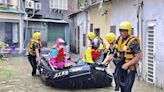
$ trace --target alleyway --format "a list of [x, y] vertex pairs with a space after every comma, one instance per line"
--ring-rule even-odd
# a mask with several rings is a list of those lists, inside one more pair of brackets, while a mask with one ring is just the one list
[[[31, 67], [26, 57], [12, 57], [14, 58], [9, 58], [7, 61], [2, 64], [0, 64], [0, 92], [82, 92], [86, 91], [86, 90], [67, 90], [58, 89], [47, 86], [44, 85], [39, 76], [33, 77], [31, 75]], [[136, 81], [134, 85], [133, 92], [164, 92], [164, 90], [160, 90], [159, 88], [156, 88], [140, 81]], [[91, 89], [87, 90], [88, 91], [86, 92], [114, 92], [113, 89], [113, 87], [107, 87], [109, 88]], [[77, 55], [73, 55], [72, 58], [75, 58], [76, 56]], [[3, 70], [7, 70], [7, 72], [2, 72]], [[6, 75], [3, 75], [4, 74]]]

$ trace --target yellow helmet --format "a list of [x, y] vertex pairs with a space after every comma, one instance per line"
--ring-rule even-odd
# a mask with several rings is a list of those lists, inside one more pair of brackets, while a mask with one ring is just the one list
[[33, 39], [38, 40], [40, 37], [41, 33], [39, 32], [35, 32], [33, 35]]
[[119, 26], [119, 29], [128, 30], [128, 34], [130, 35], [132, 30], [132, 24], [128, 21], [123, 21], [125, 22], [121, 22]]
[[89, 32], [87, 35], [87, 37], [91, 40], [92, 40], [96, 37], [95, 36], [94, 32]]
[[114, 41], [116, 37], [114, 33], [109, 33], [105, 35], [105, 39], [110, 43], [114, 42]]

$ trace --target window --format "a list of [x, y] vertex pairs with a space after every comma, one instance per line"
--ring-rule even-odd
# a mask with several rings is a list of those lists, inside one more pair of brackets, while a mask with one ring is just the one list
[[49, 6], [51, 9], [55, 6], [53, 5], [54, 1], [53, 3], [54, 0], [49, 0]]
[[68, 10], [68, 0], [62, 0], [62, 9], [64, 10]]
[[19, 33], [18, 28], [19, 30], [19, 25], [15, 23], [13, 23], [12, 27], [13, 25], [12, 31], [13, 35], [12, 33], [12, 42], [14, 43], [18, 43]]
[[96, 28], [95, 27], [94, 32], [96, 35], [96, 36], [100, 36], [100, 28]]
[[110, 32], [114, 33], [115, 35], [116, 33], [116, 25], [112, 26], [110, 26]]
[[155, 53], [154, 55], [155, 49], [155, 30], [156, 32], [155, 27], [156, 24], [154, 22], [152, 27], [152, 25], [150, 25], [151, 24], [153, 23], [147, 22], [150, 23], [149, 25], [148, 25], [147, 24], [146, 36], [147, 40], [146, 38], [146, 46], [145, 44], [146, 48], [146, 54], [147, 68], [147, 80], [149, 83], [154, 84], [155, 82], [155, 77], [156, 73], [155, 70], [156, 66], [155, 59]]
[[12, 5], [16, 2], [18, 1], [16, 0], [12, 1], [14, 0], [0, 0], [0, 4], [3, 4]]
[[50, 5], [49, 3], [50, 6], [48, 6], [52, 9], [55, 9], [68, 10], [68, 0], [51, 0], [49, 1]]
[[4, 8], [13, 9], [18, 9], [18, 4], [19, 0], [0, 0], [0, 8]]
[[15, 45], [17, 48], [19, 44], [19, 23], [5, 22], [1, 22], [2, 26], [0, 26], [1, 32], [1, 34], [5, 34], [3, 35], [2, 35], [1, 39], [2, 37], [9, 46]]
[[93, 32], [93, 24], [90, 24], [90, 32]]
[[85, 48], [86, 44], [86, 34], [83, 34], [83, 45]]
[[134, 28], [132, 28], [131, 34], [134, 35]]

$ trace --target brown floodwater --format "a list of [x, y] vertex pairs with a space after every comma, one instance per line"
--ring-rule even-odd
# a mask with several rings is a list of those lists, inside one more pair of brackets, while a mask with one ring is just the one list
[[[26, 57], [14, 57], [10, 58], [2, 64], [0, 64], [0, 69], [7, 70], [8, 72], [6, 76], [4, 76], [0, 75], [0, 92], [85, 92], [83, 91], [90, 92], [116, 92], [112, 89], [114, 89], [114, 87], [101, 88], [93, 89], [73, 90], [67, 90], [59, 89], [51, 87], [44, 85], [44, 84], [41, 80], [39, 76], [39, 75], [34, 77], [32, 76], [31, 75], [31, 68], [30, 64], [27, 59]], [[164, 90], [162, 90], [146, 83], [141, 81], [136, 80], [134, 85], [133, 87], [133, 91], [131, 92], [164, 92]], [[2, 73], [0, 73], [0, 74], [4, 74]]]

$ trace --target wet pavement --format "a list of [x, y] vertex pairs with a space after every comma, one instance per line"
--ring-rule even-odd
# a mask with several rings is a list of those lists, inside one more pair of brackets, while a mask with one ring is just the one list
[[[31, 68], [30, 64], [27, 59], [26, 57], [14, 57], [10, 58], [2, 64], [0, 64], [0, 92], [86, 92], [84, 91], [91, 92], [116, 92], [112, 90], [115, 88], [111, 87], [103, 88], [92, 89], [74, 90], [66, 90], [54, 88], [44, 85], [44, 84], [41, 80], [39, 76], [39, 75], [34, 77], [32, 76], [31, 75]], [[133, 90], [132, 92], [164, 92], [164, 90], [162, 90], [153, 86], [140, 81], [136, 80], [134, 85]], [[7, 70], [6, 75], [7, 76], [2, 76], [2, 70]], [[75, 58], [74, 60], [76, 61], [77, 58], [78, 61], [78, 56], [74, 55], [73, 54], [71, 58]]]

